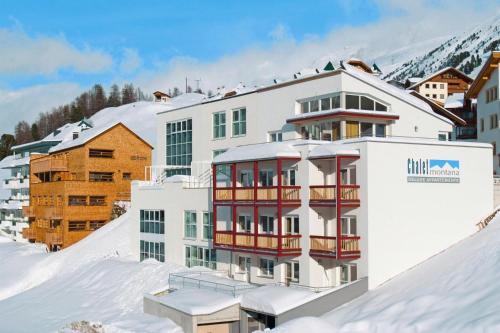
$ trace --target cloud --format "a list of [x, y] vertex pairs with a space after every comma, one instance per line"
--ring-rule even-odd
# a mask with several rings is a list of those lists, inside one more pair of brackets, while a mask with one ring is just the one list
[[0, 75], [48, 75], [56, 73], [62, 69], [69, 69], [81, 73], [97, 73], [102, 72], [108, 69], [112, 66], [112, 59], [110, 55], [101, 51], [91, 49], [87, 46], [80, 49], [69, 43], [62, 37], [30, 36], [18, 28], [12, 29], [0, 29]]
[[138, 69], [142, 64], [142, 60], [139, 55], [137, 51], [138, 50], [127, 48], [125, 49], [124, 50], [124, 55], [122, 60], [120, 64], [120, 71], [126, 73], [130, 73]]
[[68, 103], [74, 99], [83, 89], [77, 84], [73, 83], [56, 83], [52, 84], [38, 85], [16, 90], [0, 90], [0, 133], [13, 133], [14, 127], [17, 122], [23, 120], [30, 122], [34, 121], [40, 112], [49, 111], [51, 107], [57, 106], [63, 104]]
[[[248, 84], [257, 84], [269, 81], [274, 78], [290, 78], [292, 74], [305, 67], [321, 68], [329, 59], [338, 60], [350, 57], [356, 57], [385, 66], [389, 70], [416, 56], [421, 55], [440, 44], [452, 35], [456, 35], [490, 18], [493, 13], [489, 12], [491, 1], [479, 0], [472, 2], [460, 2], [453, 0], [439, 0], [430, 5], [428, 0], [415, 0], [410, 3], [393, 0], [377, 0], [382, 18], [376, 22], [354, 27], [348, 26], [337, 28], [321, 38], [312, 36], [299, 42], [289, 37], [287, 28], [279, 23], [269, 34], [274, 40], [271, 46], [255, 46], [231, 55], [225, 56], [211, 62], [205, 62], [189, 57], [175, 57], [151, 70], [139, 73], [136, 78], [137, 84], [149, 91], [167, 89], [174, 86], [183, 87], [186, 76], [194, 86], [194, 79], [201, 78], [201, 87], [205, 90], [222, 86], [231, 87], [242, 81]], [[357, 6], [355, 1], [347, 2], [342, 10], [348, 11], [350, 5]]]

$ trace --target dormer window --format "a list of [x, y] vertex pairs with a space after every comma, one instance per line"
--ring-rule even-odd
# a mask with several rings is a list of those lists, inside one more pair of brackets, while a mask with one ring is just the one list
[[79, 137], [79, 133], [77, 132], [73, 132], [73, 140], [77, 139]]

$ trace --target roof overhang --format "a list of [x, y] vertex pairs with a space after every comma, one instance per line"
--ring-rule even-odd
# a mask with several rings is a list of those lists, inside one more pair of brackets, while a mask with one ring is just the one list
[[392, 113], [388, 112], [374, 111], [360, 111], [356, 110], [336, 109], [337, 110], [325, 111], [313, 112], [305, 114], [298, 115], [287, 119], [286, 121], [287, 123], [298, 124], [327, 119], [348, 118], [373, 119], [386, 120], [399, 120], [399, 115]]
[[428, 104], [433, 110], [433, 111], [446, 118], [450, 120], [455, 124], [464, 126], [468, 123], [463, 119], [445, 108], [431, 99], [428, 98], [416, 91], [411, 91], [410, 94], [420, 99]]
[[472, 83], [470, 87], [465, 96], [466, 99], [477, 98], [480, 91], [484, 85], [488, 80], [491, 76], [491, 74], [494, 70], [499, 68], [500, 56], [500, 51], [492, 51], [490, 56], [476, 77], [476, 78]]

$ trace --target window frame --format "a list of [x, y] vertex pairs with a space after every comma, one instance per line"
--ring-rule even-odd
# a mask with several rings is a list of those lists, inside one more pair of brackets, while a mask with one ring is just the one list
[[[259, 277], [268, 278], [274, 278], [274, 269], [275, 263], [273, 259], [263, 258], [259, 258]], [[262, 264], [266, 263], [265, 264], [265, 265]]]
[[[226, 111], [217, 111], [219, 112], [214, 112], [212, 115], [212, 138], [215, 140], [221, 139], [225, 139], [226, 137], [226, 128], [227, 120]], [[221, 118], [223, 118], [223, 122], [221, 122]], [[223, 132], [223, 134], [220, 133]]]
[[213, 238], [213, 212], [206, 211], [204, 212], [203, 213], [203, 222], [202, 220], [203, 226], [203, 240], [212, 240]]
[[196, 239], [197, 237], [197, 212], [193, 210], [185, 210], [184, 213], [184, 238], [187, 239]]
[[[246, 107], [239, 107], [241, 108], [232, 109], [232, 137], [241, 137], [246, 136], [247, 130], [247, 128], [246, 123], [247, 125]], [[238, 116], [236, 120], [235, 119], [235, 114], [239, 115]], [[237, 131], [234, 129], [238, 129]]]

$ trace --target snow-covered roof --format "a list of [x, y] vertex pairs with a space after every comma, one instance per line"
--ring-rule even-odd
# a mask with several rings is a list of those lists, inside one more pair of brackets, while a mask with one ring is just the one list
[[1, 161], [0, 162], [0, 168], [6, 169], [9, 168], [13, 168], [24, 165], [29, 165], [30, 157], [28, 156], [22, 158], [18, 158], [17, 159], [15, 155], [11, 155], [6, 157]]
[[428, 81], [436, 76], [437, 76], [450, 70], [454, 71], [455, 72], [460, 75], [463, 79], [470, 83], [474, 80], [461, 71], [453, 67], [446, 67], [435, 72], [412, 84], [408, 89], [412, 89]]
[[209, 315], [239, 303], [239, 299], [229, 295], [212, 290], [207, 289], [183, 288], [174, 291], [164, 296], [155, 297], [157, 301], [169, 307], [190, 315]]
[[445, 108], [432, 99], [426, 97], [422, 95], [422, 94], [415, 90], [408, 90], [409, 93], [422, 101], [427, 104], [431, 107], [431, 109], [435, 110], [436, 114], [438, 113], [442, 114], [442, 118], [443, 117], [450, 120], [449, 121], [463, 125], [465, 125], [466, 121], [461, 118]]
[[282, 142], [274, 142], [248, 145], [231, 148], [226, 152], [215, 157], [213, 162], [216, 164], [235, 162], [276, 159], [280, 157], [293, 158], [301, 158], [300, 152], [295, 149], [293, 144], [298, 142], [296, 141], [286, 141]]
[[312, 149], [308, 154], [308, 158], [311, 159], [334, 156], [360, 156], [359, 150], [355, 149], [348, 149], [341, 144], [332, 143], [330, 144], [320, 145]]
[[411, 77], [406, 80], [408, 81], [412, 84], [416, 83], [422, 80], [422, 78], [420, 77]]
[[452, 95], [448, 96], [444, 104], [444, 107], [448, 109], [449, 108], [462, 108], [464, 104], [464, 93], [453, 93]]

